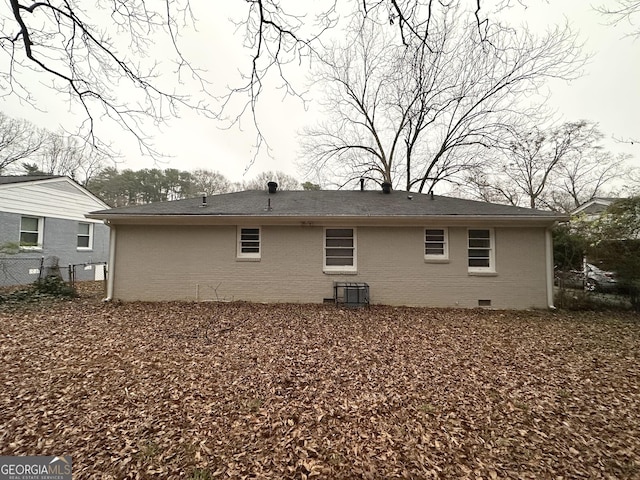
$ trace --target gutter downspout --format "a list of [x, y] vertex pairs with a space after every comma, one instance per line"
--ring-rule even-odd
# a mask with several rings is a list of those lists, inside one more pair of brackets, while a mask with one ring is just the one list
[[116, 239], [116, 226], [110, 223], [110, 243], [109, 248], [108, 271], [107, 296], [103, 301], [111, 301], [113, 298], [115, 267]]
[[546, 269], [547, 275], [546, 282], [547, 280], [547, 298], [548, 308], [553, 310], [557, 309], [554, 305], [554, 272], [553, 249], [552, 227], [546, 229], [545, 236]]

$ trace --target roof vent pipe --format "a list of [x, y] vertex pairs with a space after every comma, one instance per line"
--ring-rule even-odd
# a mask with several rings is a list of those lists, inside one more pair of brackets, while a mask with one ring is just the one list
[[388, 182], [384, 182], [383, 181], [382, 186], [383, 193], [387, 194], [391, 193], [392, 185], [392, 184]]
[[267, 183], [268, 189], [269, 194], [275, 194], [277, 190], [278, 184], [275, 182], [271, 181]]
[[202, 202], [200, 206], [203, 207], [207, 206], [207, 194], [206, 192], [202, 192], [201, 194], [202, 198]]
[[361, 178], [360, 181], [360, 190], [363, 191], [364, 191], [364, 186], [365, 182], [364, 178]]

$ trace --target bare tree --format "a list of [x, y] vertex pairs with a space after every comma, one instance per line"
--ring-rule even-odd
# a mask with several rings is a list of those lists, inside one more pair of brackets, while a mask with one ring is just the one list
[[67, 175], [72, 178], [76, 178], [76, 172], [81, 162], [81, 152], [76, 141], [72, 138], [53, 133], [49, 133], [46, 139], [45, 144], [40, 156], [40, 170], [52, 175]]
[[627, 162], [632, 157], [628, 154], [620, 154], [616, 155], [596, 147], [588, 149], [581, 154], [572, 154], [563, 162], [555, 175], [551, 207], [557, 210], [571, 211], [588, 201], [605, 193], [615, 181], [631, 177], [632, 171]]
[[230, 181], [225, 176], [218, 172], [204, 169], [197, 169], [191, 172], [191, 176], [192, 194], [196, 194], [202, 192], [209, 194], [216, 194], [227, 193], [233, 191], [233, 187]]
[[[396, 69], [389, 65], [394, 56], [395, 50], [382, 31], [371, 24], [358, 29], [345, 43], [351, 43], [352, 48], [343, 48], [342, 44], [334, 45], [324, 60], [323, 67], [315, 77], [323, 84], [326, 98], [321, 101], [326, 110], [335, 113], [315, 130], [307, 130], [306, 158], [309, 162], [304, 166], [310, 171], [331, 170], [334, 175], [345, 183], [356, 178], [372, 178], [382, 181], [391, 182], [396, 173], [395, 153], [400, 143], [400, 129], [394, 129], [383, 113], [378, 116], [378, 112], [385, 109], [391, 102], [394, 86], [399, 79]], [[384, 127], [389, 127], [388, 141], [383, 135], [387, 133]], [[389, 114], [395, 114], [394, 110], [388, 109]]]
[[[237, 95], [248, 99], [231, 118], [232, 122], [239, 122], [247, 111], [251, 113], [258, 132], [258, 142], [264, 141], [256, 119], [256, 107], [268, 76], [274, 69], [279, 76], [280, 86], [286, 93], [299, 96], [298, 90], [287, 78], [283, 65], [299, 63], [322, 53], [323, 47], [321, 40], [327, 32], [339, 24], [338, 6], [346, 16], [359, 15], [375, 22], [382, 17], [384, 22], [399, 34], [403, 42], [418, 41], [431, 48], [431, 24], [449, 10], [447, 4], [459, 2], [435, 2], [431, 0], [393, 0], [389, 1], [371, 0], [344, 1], [330, 0], [326, 2], [293, 2], [286, 6], [274, 0], [248, 0], [245, 14], [234, 23], [244, 34], [244, 45], [250, 52], [250, 68], [242, 74], [242, 84], [232, 88], [224, 100], [223, 111]], [[489, 22], [487, 18], [480, 13], [483, 0], [462, 0], [474, 6], [478, 32]]]
[[28, 121], [24, 120], [11, 118], [0, 112], [0, 173], [2, 173], [24, 160], [29, 160], [42, 148], [44, 134]]
[[[245, 34], [243, 46], [248, 53], [246, 67], [241, 69], [242, 79], [221, 98], [221, 107], [211, 110], [207, 103], [209, 86], [204, 72], [195, 67], [182, 49], [180, 42], [183, 30], [196, 30], [196, 19], [189, 0], [131, 1], [114, 1], [98, 0], [89, 5], [78, 0], [8, 0], [0, 13], [0, 51], [5, 54], [0, 71], [0, 95], [17, 95], [24, 101], [38, 107], [39, 100], [29, 83], [34, 80], [66, 94], [72, 106], [80, 107], [85, 119], [75, 133], [100, 146], [96, 132], [97, 122], [110, 118], [136, 137], [142, 153], [158, 154], [142, 124], [150, 118], [153, 126], [185, 107], [230, 120], [232, 124], [240, 121], [246, 114], [250, 115], [256, 128], [258, 146], [264, 140], [259, 127], [256, 108], [263, 89], [273, 87], [266, 79], [272, 71], [286, 94], [301, 95], [289, 79], [285, 66], [298, 64], [322, 50], [322, 38], [337, 25], [339, 19], [357, 12], [367, 18], [380, 18], [408, 44], [417, 40], [432, 50], [432, 28], [453, 3], [471, 5], [478, 39], [488, 40], [490, 11], [485, 7], [485, 0], [462, 0], [451, 2], [427, 0], [329, 0], [325, 2], [282, 2], [275, 0], [248, 0], [241, 3], [242, 15], [233, 11], [239, 3], [216, 5], [214, 15], [236, 15], [237, 29]], [[203, 98], [191, 98], [185, 92], [204, 92]], [[500, 0], [498, 8], [508, 6], [509, 0]], [[171, 72], [164, 66], [169, 62], [175, 66]]]
[[97, 173], [103, 169], [109, 159], [102, 150], [93, 147], [93, 146], [63, 132], [58, 133], [48, 133], [43, 142], [43, 147], [38, 156], [39, 160], [37, 164], [40, 170], [50, 175], [66, 175], [85, 186]]
[[609, 0], [609, 2], [595, 7], [595, 9], [606, 17], [610, 21], [611, 25], [620, 26], [626, 23], [634, 30], [629, 35], [636, 36], [640, 36], [640, 27], [637, 22], [640, 20], [640, 1], [636, 0], [617, 0], [613, 1]]
[[320, 46], [319, 39], [327, 30], [335, 27], [337, 20], [336, 8], [337, 0], [317, 4], [318, 8], [314, 10], [312, 2], [290, 4], [286, 9], [280, 2], [269, 0], [248, 0], [244, 16], [235, 22], [237, 29], [244, 29], [244, 45], [251, 53], [249, 70], [241, 73], [242, 83], [232, 87], [224, 99], [221, 114], [236, 96], [247, 99], [231, 118], [232, 123], [239, 122], [246, 112], [250, 111], [258, 133], [258, 142], [263, 141], [256, 115], [258, 101], [264, 89], [267, 76], [275, 69], [280, 79], [279, 87], [284, 89], [285, 93], [300, 97], [300, 94], [287, 78], [283, 68], [287, 64], [300, 62], [303, 58], [314, 56], [316, 45]]
[[558, 127], [543, 129], [534, 126], [514, 132], [502, 151], [502, 158], [491, 171], [477, 171], [467, 177], [467, 181], [476, 197], [486, 200], [530, 207], [569, 211], [603, 192], [604, 188], [614, 180], [624, 177], [627, 170], [624, 166], [625, 156], [616, 157], [602, 149], [599, 143], [603, 136], [595, 124], [587, 121], [566, 122]]
[[330, 118], [317, 128], [307, 131], [306, 152], [311, 160], [306, 164], [307, 172], [327, 168], [339, 176], [342, 185], [357, 178], [369, 178], [398, 185], [404, 183], [408, 190], [429, 191], [440, 181], [457, 179], [464, 172], [476, 167], [481, 156], [478, 151], [499, 145], [503, 137], [524, 113], [531, 114], [525, 107], [517, 108], [520, 97], [536, 91], [544, 80], [552, 77], [571, 78], [583, 62], [573, 34], [565, 26], [538, 39], [526, 31], [518, 32], [503, 28], [487, 28], [480, 37], [474, 15], [452, 8], [446, 18], [438, 23], [432, 17], [430, 27], [430, 43], [395, 42], [373, 23], [358, 25], [346, 42], [335, 46], [325, 59], [323, 68], [316, 77], [326, 86], [324, 106]]
[[248, 190], [267, 190], [267, 183], [273, 181], [277, 183], [280, 190], [297, 190], [301, 189], [301, 186], [297, 179], [283, 172], [279, 171], [274, 172], [272, 171], [265, 171], [267, 172], [262, 172], [245, 184], [244, 188]]
[[507, 178], [499, 175], [490, 175], [485, 168], [479, 168], [470, 171], [460, 184], [454, 186], [452, 190], [451, 194], [462, 198], [469, 198], [478, 199], [486, 202], [507, 204], [515, 206], [521, 206], [527, 203], [521, 190], [512, 188]]
[[[38, 102], [28, 82], [35, 80], [67, 94], [69, 101], [80, 108], [85, 118], [77, 133], [95, 145], [107, 146], [100, 143], [94, 133], [97, 120], [111, 119], [135, 136], [143, 153], [156, 153], [141, 125], [144, 120], [150, 118], [156, 122], [163, 121], [169, 115], [174, 115], [178, 106], [187, 106], [205, 112], [204, 104], [190, 101], [188, 96], [176, 92], [174, 88], [188, 77], [205, 90], [206, 85], [200, 74], [183, 55], [178, 43], [181, 27], [194, 22], [188, 0], [166, 0], [156, 4], [146, 1], [133, 2], [125, 1], [111, 2], [100, 0], [89, 6], [77, 0], [45, 1], [8, 0], [10, 10], [0, 13], [0, 50], [4, 55], [0, 76], [3, 95], [17, 95], [24, 101], [37, 107]], [[167, 38], [173, 50], [173, 59], [176, 65], [172, 82], [167, 80], [171, 72], [164, 71], [161, 78], [158, 71], [159, 60], [146, 60], [151, 48], [159, 36]], [[162, 55], [169, 55], [166, 48]]]
[[545, 132], [535, 127], [530, 130], [516, 133], [506, 150], [507, 160], [503, 172], [508, 178], [512, 187], [520, 190], [527, 197], [529, 208], [535, 208], [542, 205], [543, 195], [547, 191], [552, 179], [552, 175], [558, 170], [564, 159], [572, 153], [580, 155], [597, 140], [602, 137], [593, 125], [582, 121], [573, 123], [567, 123], [556, 129]]
[[4, 171], [17, 174], [25, 170], [31, 174], [58, 175], [66, 175], [84, 185], [100, 170], [104, 167], [108, 159], [103, 151], [97, 149], [77, 138], [69, 135], [64, 132], [54, 133], [36, 127], [28, 121], [10, 118], [0, 112], [0, 172]]
[[[317, 38], [336, 23], [335, 4], [322, 2], [315, 15], [316, 21], [311, 21], [312, 4], [291, 3], [285, 6], [275, 0], [252, 0], [227, 6], [215, 5], [215, 15], [228, 16], [244, 8], [245, 16], [237, 22], [238, 29], [245, 28], [244, 47], [249, 54], [246, 66], [242, 68], [240, 85], [232, 85], [227, 95], [217, 99], [209, 93], [210, 87], [205, 72], [195, 66], [182, 49], [181, 36], [184, 30], [196, 31], [196, 20], [190, 0], [130, 1], [98, 0], [89, 5], [78, 0], [8, 0], [5, 8], [0, 10], [0, 51], [4, 54], [0, 71], [0, 95], [16, 95], [24, 102], [41, 109], [39, 100], [30, 83], [35, 80], [67, 95], [72, 108], [79, 107], [85, 119], [73, 133], [108, 151], [96, 134], [97, 124], [110, 119], [136, 138], [142, 154], [158, 155], [149, 132], [144, 128], [145, 122], [153, 127], [176, 115], [181, 107], [193, 109], [208, 116], [231, 119], [232, 123], [238, 122], [248, 112], [252, 115], [260, 143], [263, 138], [257, 122], [256, 106], [263, 90], [266, 76], [272, 71], [279, 73], [288, 94], [298, 94], [284, 73], [283, 66], [312, 54]], [[237, 95], [246, 98], [246, 103], [239, 105], [232, 101]], [[221, 99], [221, 107], [208, 105]], [[199, 92], [200, 98], [192, 98], [192, 92]]]

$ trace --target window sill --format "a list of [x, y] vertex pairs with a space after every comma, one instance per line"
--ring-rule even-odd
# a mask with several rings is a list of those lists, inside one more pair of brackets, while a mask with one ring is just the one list
[[424, 257], [424, 263], [435, 264], [447, 264], [451, 261], [447, 258]]
[[93, 248], [85, 247], [77, 247], [77, 251], [82, 252], [92, 252], [93, 250]]
[[469, 276], [488, 277], [494, 277], [498, 276], [498, 273], [494, 271], [469, 271], [468, 274]]
[[358, 274], [357, 270], [323, 270], [323, 273], [327, 275], [356, 275]]
[[19, 249], [20, 252], [42, 252], [43, 250], [43, 248], [39, 246], [37, 247], [32, 247], [23, 246], [19, 247]]
[[262, 258], [258, 257], [236, 257], [236, 261], [239, 262], [260, 262]]

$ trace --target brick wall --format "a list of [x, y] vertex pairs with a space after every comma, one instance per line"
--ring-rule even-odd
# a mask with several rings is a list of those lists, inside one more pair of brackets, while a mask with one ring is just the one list
[[491, 276], [470, 275], [467, 269], [467, 227], [449, 227], [449, 262], [433, 263], [424, 260], [424, 229], [420, 227], [387, 228], [383, 227], [358, 227], [357, 232], [357, 273], [345, 275], [323, 273], [323, 228], [318, 226], [262, 226], [262, 252], [259, 262], [236, 259], [237, 226], [136, 226], [118, 225], [117, 230], [116, 257], [114, 275], [114, 297], [123, 300], [205, 300], [271, 302], [320, 302], [333, 295], [333, 281], [356, 281], [369, 283], [371, 302], [396, 305], [447, 306], [476, 307], [479, 300], [489, 300], [493, 308], [543, 308], [547, 307], [545, 244], [545, 228], [495, 228], [496, 274]]

